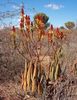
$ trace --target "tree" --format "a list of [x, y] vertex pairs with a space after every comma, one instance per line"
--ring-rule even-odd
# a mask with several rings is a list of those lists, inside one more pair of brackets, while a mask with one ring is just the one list
[[63, 26], [61, 26], [60, 29], [65, 29], [65, 27]]
[[42, 19], [43, 22], [46, 26], [46, 28], [49, 27], [50, 24], [48, 23], [49, 17], [44, 13], [37, 13], [34, 17], [34, 22], [36, 23], [37, 18], [40, 19]]
[[75, 23], [70, 21], [69, 21], [65, 23], [65, 26], [69, 29], [73, 29], [75, 27]]

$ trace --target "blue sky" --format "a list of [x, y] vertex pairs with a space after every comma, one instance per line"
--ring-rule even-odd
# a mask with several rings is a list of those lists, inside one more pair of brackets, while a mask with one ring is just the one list
[[[0, 11], [18, 10], [20, 5], [22, 1], [24, 2], [25, 10], [25, 14], [29, 14], [31, 16], [31, 20], [33, 18], [34, 14], [39, 13], [37, 12], [42, 12], [47, 14], [49, 17], [49, 22], [51, 22], [54, 26], [58, 27], [56, 26], [63, 26], [65, 22], [69, 21], [73, 21], [76, 22], [77, 20], [77, 12], [76, 14], [77, 8], [77, 0], [3, 0], [3, 3], [6, 3], [8, 1], [14, 2], [17, 4], [8, 5], [10, 4], [5, 5], [5, 7], [1, 7], [0, 5]], [[0, 0], [0, 3], [2, 3], [2, 0]]]

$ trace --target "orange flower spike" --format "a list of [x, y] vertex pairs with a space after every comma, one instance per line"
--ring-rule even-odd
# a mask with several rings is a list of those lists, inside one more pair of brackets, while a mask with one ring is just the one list
[[40, 15], [36, 16], [36, 19], [40, 20], [40, 16], [38, 16]]
[[28, 16], [26, 14], [25, 19], [26, 21]]
[[12, 28], [12, 34], [15, 38], [16, 36], [16, 29], [14, 25]]
[[60, 36], [60, 32], [58, 27], [56, 30], [56, 34], [59, 39]]
[[24, 27], [24, 23], [20, 22], [20, 27], [21, 33], [23, 31]]
[[31, 22], [31, 26], [33, 27], [33, 22]]
[[27, 19], [30, 20], [30, 16], [27, 16]]
[[12, 33], [11, 33], [13, 40], [14, 50], [16, 47], [16, 29], [14, 25], [12, 28]]
[[25, 21], [25, 26], [27, 23], [27, 15], [24, 17]]
[[24, 16], [24, 7], [22, 7], [21, 10], [21, 16]]
[[38, 16], [35, 18], [37, 23], [38, 25], [39, 20]]
[[26, 14], [25, 19], [25, 25], [31, 26], [30, 25], [30, 16], [27, 16]]
[[59, 28], [58, 29], [57, 27], [56, 32], [59, 33]]
[[38, 16], [38, 20], [42, 20], [41, 16]]
[[41, 16], [37, 15], [39, 16], [35, 16], [37, 17], [35, 18], [38, 25], [40, 25], [42, 21], [42, 20]]
[[60, 33], [60, 38], [63, 39], [64, 35], [63, 36], [63, 32]]
[[39, 24], [41, 25], [43, 22], [42, 18], [43, 17], [39, 16]]
[[53, 25], [50, 25], [50, 34], [52, 35], [53, 34], [54, 36], [53, 31]]
[[29, 27], [30, 25], [30, 21], [27, 21], [26, 23]]
[[23, 26], [24, 28], [24, 18], [21, 18], [20, 23], [21, 28]]
[[20, 24], [20, 29], [24, 28], [24, 25], [21, 21]]
[[20, 22], [23, 23], [24, 23], [24, 18], [21, 18]]
[[56, 30], [57, 37], [61, 39], [64, 37], [63, 32], [60, 32], [58, 27]]
[[12, 27], [12, 32], [16, 32], [15, 26]]
[[50, 29], [53, 30], [53, 25], [51, 23]]

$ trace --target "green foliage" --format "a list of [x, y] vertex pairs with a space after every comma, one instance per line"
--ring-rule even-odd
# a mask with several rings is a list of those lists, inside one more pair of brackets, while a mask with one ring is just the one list
[[63, 26], [61, 26], [60, 29], [65, 29], [65, 27]]
[[43, 20], [43, 23], [46, 24], [48, 22], [49, 18], [45, 13], [37, 13], [34, 17], [34, 22], [36, 22], [35, 19], [37, 16], [41, 16]]
[[51, 24], [47, 22], [45, 25], [45, 26], [47, 29], [50, 25]]
[[71, 21], [67, 22], [66, 21], [65, 26], [69, 29], [73, 29], [75, 27], [75, 23], [73, 22], [69, 22]]

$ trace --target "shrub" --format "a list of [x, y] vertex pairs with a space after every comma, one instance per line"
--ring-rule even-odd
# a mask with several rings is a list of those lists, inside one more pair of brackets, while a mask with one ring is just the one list
[[68, 29], [73, 29], [75, 27], [75, 23], [70, 21], [68, 22], [66, 22], [65, 25]]

